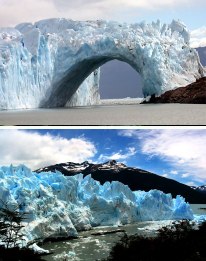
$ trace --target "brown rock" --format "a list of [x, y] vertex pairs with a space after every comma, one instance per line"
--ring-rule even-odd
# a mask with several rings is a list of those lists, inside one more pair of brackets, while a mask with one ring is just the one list
[[195, 82], [185, 87], [180, 87], [174, 90], [171, 90], [166, 92], [159, 97], [156, 97], [152, 96], [149, 102], [150, 103], [184, 103], [201, 104], [205, 104], [206, 102], [206, 77], [204, 77], [199, 79]]

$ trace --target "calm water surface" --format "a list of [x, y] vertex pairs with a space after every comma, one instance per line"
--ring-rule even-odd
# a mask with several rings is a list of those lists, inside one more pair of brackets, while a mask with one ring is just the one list
[[0, 125], [5, 125], [9, 126], [16, 125], [79, 125], [132, 125], [206, 125], [206, 104], [133, 104], [128, 105], [103, 105], [87, 107], [80, 107], [66, 108], [52, 109], [18, 110], [0, 111]]
[[206, 215], [206, 204], [191, 204], [191, 208], [192, 208], [194, 214], [202, 215]]

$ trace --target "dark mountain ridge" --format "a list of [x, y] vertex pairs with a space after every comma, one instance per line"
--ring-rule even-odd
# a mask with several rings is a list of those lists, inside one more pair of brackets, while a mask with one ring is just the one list
[[36, 170], [37, 173], [42, 172], [55, 171], [55, 170], [59, 171], [66, 176], [72, 176], [81, 173], [85, 176], [91, 174], [92, 178], [98, 181], [103, 184], [107, 181], [117, 181], [121, 182], [129, 187], [132, 191], [139, 190], [150, 191], [148, 190], [157, 189], [162, 191], [165, 193], [171, 193], [174, 198], [176, 195], [180, 195], [185, 198], [187, 202], [195, 204], [206, 204], [206, 194], [205, 194], [188, 186], [171, 179], [166, 178], [150, 172], [140, 169], [136, 168], [128, 167], [122, 163], [119, 163], [113, 160], [100, 164], [96, 164], [90, 163], [86, 161], [82, 163], [74, 163], [70, 162], [57, 164], [49, 166]]
[[193, 189], [202, 193], [205, 193], [206, 195], [206, 185], [201, 185], [203, 186], [191, 186], [192, 189], [193, 187]]

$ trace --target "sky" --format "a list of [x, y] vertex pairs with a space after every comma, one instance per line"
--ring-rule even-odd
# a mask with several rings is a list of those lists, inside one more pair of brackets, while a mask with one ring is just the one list
[[148, 22], [156, 21], [158, 18], [163, 22], [170, 23], [174, 19], [179, 19], [184, 22], [191, 31], [195, 30], [194, 33], [194, 38], [203, 43], [200, 44], [206, 43], [206, 25], [205, 16], [206, 0], [123, 0], [47, 0], [23, 0], [19, 1], [15, 0], [0, 0], [0, 27], [14, 26], [19, 23], [26, 22], [34, 22], [43, 19], [55, 17], [63, 17], [78, 20], [94, 20], [99, 19], [114, 20], [122, 22], [134, 23], [139, 22], [144, 20]]
[[142, 83], [142, 79], [139, 73], [137, 73], [129, 64], [117, 60], [113, 60], [109, 62], [104, 64], [101, 68], [100, 73], [100, 80], [99, 84], [100, 96], [101, 99], [118, 99], [130, 97], [131, 98], [137, 98], [143, 97], [142, 89], [143, 85]]
[[72, 161], [70, 162], [80, 163], [87, 160], [94, 163], [102, 163], [113, 159], [126, 164], [127, 166], [140, 168], [180, 182], [189, 185], [201, 185], [206, 184], [206, 129], [179, 129], [62, 129], [43, 129], [39, 130], [9, 129], [0, 129], [0, 165], [3, 166], [25, 164], [33, 170], [53, 164]]

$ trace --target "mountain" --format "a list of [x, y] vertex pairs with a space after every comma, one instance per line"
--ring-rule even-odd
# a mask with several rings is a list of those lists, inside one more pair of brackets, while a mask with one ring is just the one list
[[193, 186], [191, 186], [191, 188], [202, 193], [205, 193], [206, 195], [206, 185], [201, 185], [203, 186], [197, 186], [199, 187]]
[[201, 62], [203, 66], [206, 66], [206, 47], [198, 47], [200, 48], [196, 48], [196, 49], [198, 52], [200, 59]]
[[190, 203], [199, 203], [206, 204], [206, 195], [203, 195], [203, 193], [188, 186], [180, 183], [174, 180], [166, 178], [150, 172], [141, 169], [129, 167], [128, 168], [125, 164], [116, 162], [115, 160], [111, 160], [102, 164], [96, 164], [90, 163], [86, 161], [82, 163], [74, 163], [70, 162], [53, 165], [42, 168], [35, 171], [39, 173], [42, 172], [55, 171], [55, 170], [59, 171], [66, 176], [72, 176], [76, 174], [81, 173], [85, 176], [91, 173], [91, 177], [96, 180], [103, 184], [107, 181], [117, 181], [121, 182], [129, 187], [132, 191], [141, 190], [148, 191], [152, 189], [157, 189], [162, 191], [165, 193], [171, 193], [174, 198], [177, 195], [181, 195]]

